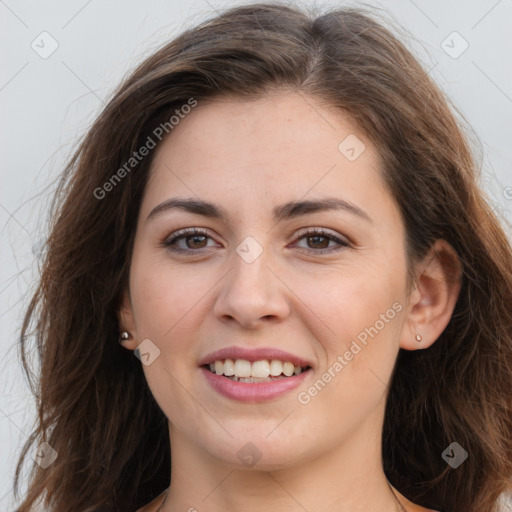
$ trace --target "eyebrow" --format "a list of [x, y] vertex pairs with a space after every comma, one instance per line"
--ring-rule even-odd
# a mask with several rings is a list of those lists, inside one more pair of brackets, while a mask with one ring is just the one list
[[[288, 202], [273, 209], [273, 218], [275, 222], [292, 219], [307, 214], [323, 211], [343, 210], [357, 216], [371, 223], [372, 219], [366, 212], [359, 207], [351, 203], [339, 198], [328, 197], [318, 200], [294, 201]], [[229, 215], [223, 207], [201, 200], [190, 198], [169, 198], [153, 208], [147, 217], [146, 222], [156, 217], [165, 212], [175, 209], [180, 209], [190, 213], [216, 219], [227, 223]]]

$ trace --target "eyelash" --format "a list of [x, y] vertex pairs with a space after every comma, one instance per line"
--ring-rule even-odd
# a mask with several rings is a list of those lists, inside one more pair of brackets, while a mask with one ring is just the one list
[[[194, 236], [206, 236], [211, 238], [208, 231], [200, 228], [185, 228], [174, 233], [164, 241], [161, 243], [165, 248], [171, 252], [184, 254], [189, 253], [198, 253], [207, 248], [195, 249], [180, 249], [172, 246], [178, 239]], [[320, 236], [328, 238], [338, 243], [342, 247], [328, 248], [318, 250], [312, 249], [301, 249], [300, 252], [304, 252], [312, 254], [322, 254], [336, 252], [340, 251], [351, 245], [347, 242], [339, 238], [324, 228], [311, 228], [306, 231], [302, 231], [298, 237], [299, 239], [306, 238], [309, 236]]]

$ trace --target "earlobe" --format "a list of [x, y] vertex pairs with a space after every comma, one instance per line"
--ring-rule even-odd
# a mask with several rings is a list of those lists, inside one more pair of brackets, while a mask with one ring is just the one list
[[400, 347], [409, 350], [425, 349], [431, 346], [439, 337], [447, 326], [452, 316], [460, 291], [460, 282], [461, 276], [460, 261], [456, 252], [450, 244], [443, 240], [437, 240], [433, 245], [425, 258], [417, 267], [415, 288], [410, 297], [408, 310], [403, 327], [400, 342]]
[[119, 333], [119, 343], [125, 348], [133, 350], [137, 347], [137, 336], [132, 307], [128, 291], [124, 290], [117, 314]]

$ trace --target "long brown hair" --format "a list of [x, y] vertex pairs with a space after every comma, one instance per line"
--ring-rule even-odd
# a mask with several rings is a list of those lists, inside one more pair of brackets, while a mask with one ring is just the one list
[[[134, 510], [151, 500], [169, 485], [170, 451], [166, 418], [149, 391], [139, 360], [118, 344], [119, 328], [116, 315], [122, 291], [127, 287], [131, 252], [138, 212], [154, 153], [126, 167], [132, 156], [176, 110], [188, 103], [221, 96], [257, 97], [278, 86], [322, 99], [329, 108], [341, 110], [379, 150], [385, 180], [400, 209], [406, 228], [409, 271], [438, 238], [448, 241], [457, 251], [462, 267], [462, 287], [451, 322], [429, 350], [400, 351], [390, 386], [383, 433], [384, 470], [391, 483], [409, 499], [424, 506], [454, 512], [492, 512], [498, 510], [498, 497], [512, 485], [512, 247], [478, 185], [478, 170], [468, 137], [443, 94], [409, 50], [367, 9], [349, 7], [318, 14], [281, 4], [262, 3], [235, 7], [185, 32], [144, 61], [121, 85], [90, 129], [63, 173], [51, 210], [53, 219], [38, 286], [23, 321], [20, 344], [23, 365], [37, 402], [38, 422], [20, 456], [14, 481], [17, 497], [21, 467], [31, 446], [46, 440], [59, 456], [47, 470], [34, 463], [28, 490], [18, 510], [26, 512], [39, 500], [51, 512]], [[440, 455], [454, 441], [468, 452], [468, 459], [455, 470]], [[32, 373], [27, 358], [29, 341], [34, 340], [40, 360], [40, 373]]]

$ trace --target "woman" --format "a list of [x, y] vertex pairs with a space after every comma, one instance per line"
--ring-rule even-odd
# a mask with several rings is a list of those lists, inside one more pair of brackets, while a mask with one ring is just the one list
[[500, 494], [510, 490], [512, 474], [512, 247], [478, 187], [474, 156], [443, 95], [408, 50], [390, 32], [361, 9], [343, 8], [316, 17], [284, 5], [255, 4], [234, 8], [182, 34], [142, 63], [123, 83], [92, 127], [67, 169], [55, 200], [54, 219], [39, 287], [29, 307], [22, 329], [22, 356], [28, 373], [26, 337], [34, 328], [42, 367], [37, 383], [39, 422], [17, 465], [16, 484], [24, 457], [33, 442], [39, 447], [28, 492], [18, 510], [27, 511], [40, 500], [48, 511], [179, 511], [298, 510], [497, 512]]

